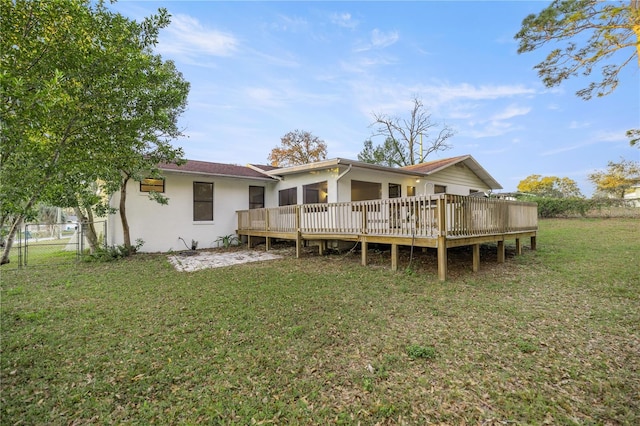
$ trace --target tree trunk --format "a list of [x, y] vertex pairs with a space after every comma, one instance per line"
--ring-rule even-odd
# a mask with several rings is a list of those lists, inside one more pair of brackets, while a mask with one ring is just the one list
[[24, 215], [19, 215], [14, 218], [5, 242], [5, 244], [0, 262], [0, 265], [7, 264], [10, 262], [9, 255], [14, 241], [15, 235], [17, 231], [19, 226], [22, 222], [24, 218]]
[[124, 177], [121, 185], [120, 192], [119, 212], [122, 225], [123, 233], [123, 240], [125, 248], [130, 248], [131, 246], [130, 232], [128, 223], [126, 215], [126, 188], [129, 178], [130, 177]]
[[[10, 262], [9, 255], [13, 244], [14, 238], [19, 226], [23, 221], [25, 217], [25, 213], [21, 213], [16, 216], [13, 220], [5, 245], [2, 256], [0, 259], [0, 265], [6, 264]], [[22, 212], [28, 212], [34, 204], [36, 200], [39, 196], [39, 192], [38, 192], [32, 196], [32, 197], [27, 203], [24, 208]]]
[[80, 207], [75, 207], [74, 209], [79, 222], [82, 227], [82, 232], [79, 238], [82, 237], [86, 237], [89, 244], [90, 253], [94, 253], [98, 247], [98, 240], [97, 235], [93, 221], [93, 215], [91, 210], [87, 208], [87, 214], [86, 216]]

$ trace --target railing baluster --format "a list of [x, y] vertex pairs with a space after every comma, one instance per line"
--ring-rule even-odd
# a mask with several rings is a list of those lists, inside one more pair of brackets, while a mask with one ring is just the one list
[[378, 200], [285, 206], [272, 208], [255, 209], [238, 211], [237, 225], [239, 230], [253, 230], [284, 233], [295, 232], [299, 229], [306, 233], [341, 234], [355, 235], [361, 233], [372, 235], [435, 237], [442, 234], [457, 237], [476, 236], [537, 230], [537, 205], [530, 203], [442, 194], [437, 195]]

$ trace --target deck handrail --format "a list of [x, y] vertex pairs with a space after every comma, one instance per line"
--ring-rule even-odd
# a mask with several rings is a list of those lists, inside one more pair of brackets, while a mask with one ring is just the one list
[[537, 230], [537, 203], [444, 194], [350, 202], [306, 204], [246, 210], [238, 211], [238, 230], [286, 233], [364, 235], [434, 238], [441, 236], [453, 238], [500, 234]]

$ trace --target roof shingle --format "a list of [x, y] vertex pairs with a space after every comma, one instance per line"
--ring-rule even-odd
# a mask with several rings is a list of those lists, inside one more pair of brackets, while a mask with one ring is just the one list
[[252, 178], [269, 179], [269, 177], [264, 174], [245, 166], [192, 160], [188, 160], [185, 164], [178, 166], [174, 164], [162, 164], [158, 167], [162, 170], [195, 173], [199, 173], [209, 175], [239, 177]]
[[450, 165], [455, 164], [469, 157], [469, 155], [461, 156], [443, 159], [412, 165], [401, 167], [402, 169], [421, 173], [428, 174], [445, 167]]

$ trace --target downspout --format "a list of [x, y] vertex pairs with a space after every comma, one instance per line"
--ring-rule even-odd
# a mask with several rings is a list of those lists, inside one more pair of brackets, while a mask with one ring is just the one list
[[336, 201], [340, 200], [339, 199], [339, 193], [338, 195], [339, 187], [339, 180], [347, 174], [352, 170], [353, 164], [349, 164], [349, 166], [345, 171], [338, 175], [337, 179], [336, 180]]
[[340, 180], [342, 177], [351, 171], [353, 165], [351, 163], [348, 168], [342, 173], [337, 177], [336, 182]]

